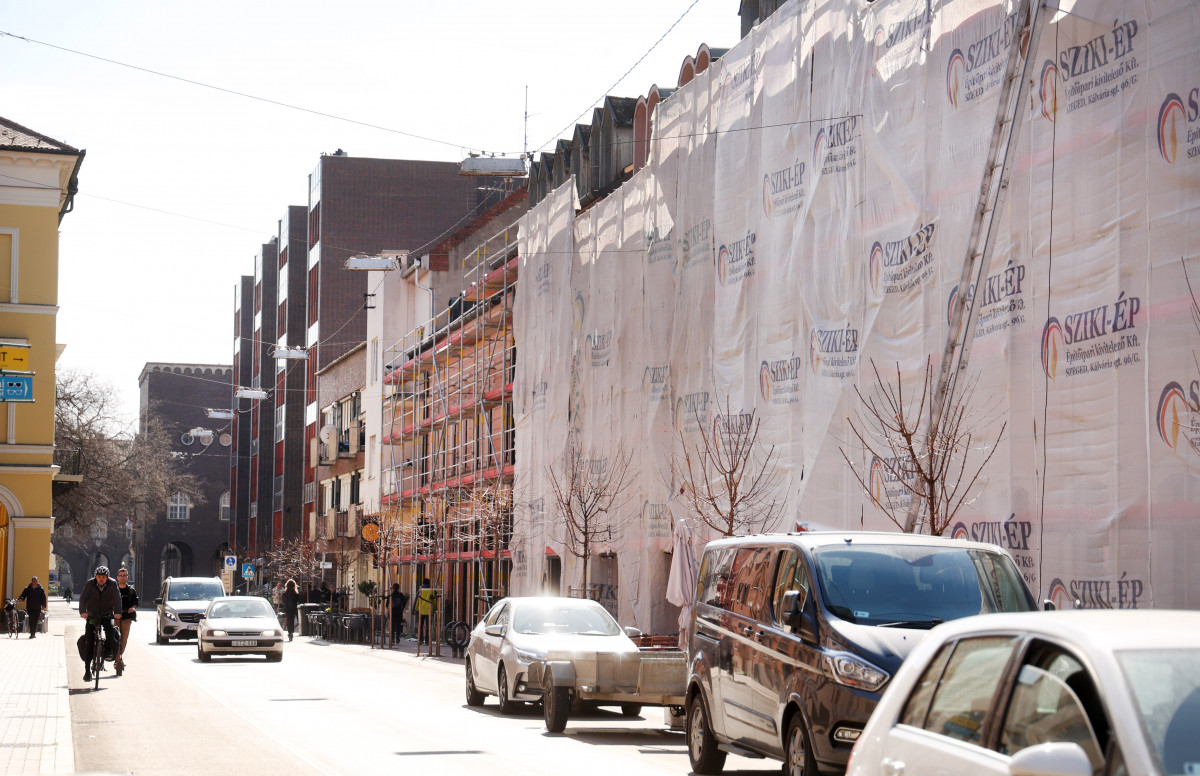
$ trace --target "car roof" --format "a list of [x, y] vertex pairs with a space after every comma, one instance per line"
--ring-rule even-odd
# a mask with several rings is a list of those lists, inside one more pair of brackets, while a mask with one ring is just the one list
[[789, 544], [813, 549], [838, 545], [852, 546], [856, 545], [944, 546], [995, 551], [1002, 549], [993, 544], [925, 534], [914, 534], [899, 532], [871, 531], [805, 531], [801, 532], [770, 533], [724, 538], [711, 541], [708, 547], [725, 547], [758, 546], [773, 544]]
[[1087, 651], [1118, 651], [1136, 649], [1200, 648], [1200, 611], [1170, 610], [1068, 610], [1064, 611], [986, 614], [956, 620], [939, 626], [933, 631], [944, 640], [983, 632], [1012, 631], [1050, 636], [1076, 645]]
[[188, 584], [204, 582], [214, 582], [221, 583], [220, 577], [210, 576], [208, 577], [167, 577], [166, 582], [177, 583], [188, 583]]
[[515, 596], [513, 597], [507, 597], [501, 600], [520, 605], [533, 603], [540, 605], [552, 604], [573, 605], [577, 605], [592, 604], [600, 606], [599, 602], [590, 599], [573, 597], [551, 596]]
[[270, 603], [266, 598], [259, 596], [222, 596], [218, 597], [214, 597], [211, 601], [213, 603], [231, 601], [236, 602], [254, 600], [258, 600], [270, 604]]

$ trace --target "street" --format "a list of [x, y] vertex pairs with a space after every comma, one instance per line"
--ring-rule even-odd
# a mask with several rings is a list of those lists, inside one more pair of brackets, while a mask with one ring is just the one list
[[[322, 642], [300, 637], [286, 646], [284, 661], [275, 665], [259, 657], [216, 657], [209, 665], [198, 662], [194, 641], [154, 644], [154, 611], [141, 611], [131, 633], [125, 676], [103, 673], [98, 692], [82, 682], [83, 668], [74, 647], [83, 624], [68, 623], [65, 636], [76, 772], [84, 773], [190, 774], [227, 771], [258, 773], [358, 773], [366, 771], [454, 774], [556, 774], [568, 769], [575, 774], [685, 774], [690, 772], [683, 735], [666, 731], [661, 708], [645, 708], [641, 719], [628, 720], [607, 708], [572, 719], [564, 735], [546, 734], [539, 705], [514, 717], [501, 716], [492, 698], [479, 710], [465, 706], [462, 661]], [[778, 763], [730, 756], [726, 772], [738, 774], [777, 774]]]

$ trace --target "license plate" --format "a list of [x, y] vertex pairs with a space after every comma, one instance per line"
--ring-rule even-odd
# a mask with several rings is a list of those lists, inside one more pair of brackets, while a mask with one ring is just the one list
[[232, 647], [257, 647], [257, 640], [234, 640], [230, 643]]

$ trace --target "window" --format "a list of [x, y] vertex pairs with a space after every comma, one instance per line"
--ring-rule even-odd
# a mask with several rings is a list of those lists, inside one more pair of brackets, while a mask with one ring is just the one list
[[191, 503], [186, 494], [182, 493], [177, 493], [168, 499], [168, 520], [188, 520], [190, 515]]
[[787, 618], [788, 612], [784, 612], [784, 593], [793, 590], [801, 591], [801, 595], [797, 599], [796, 606], [801, 609], [807, 599], [810, 584], [808, 575], [799, 553], [793, 550], [785, 550], [782, 554], [776, 579], [773, 603], [774, 614], [776, 622], [780, 624], [787, 624]]
[[724, 607], [734, 614], [754, 618], [763, 618], [765, 614], [765, 606], [769, 593], [772, 549], [768, 548], [739, 548], [734, 561], [732, 572], [732, 593]]
[[962, 640], [956, 647], [943, 671], [923, 726], [927, 730], [951, 738], [978, 745], [982, 745], [986, 716], [1016, 642], [1015, 637], [997, 636]]
[[1107, 743], [1109, 726], [1095, 684], [1087, 671], [1077, 659], [1057, 647], [1036, 642], [1031, 648], [1019, 672], [1005, 713], [998, 750], [1003, 754], [1011, 755], [1027, 747], [1047, 742], [1073, 742], [1082, 747], [1097, 772], [1103, 765], [1103, 752]]
[[230, 491], [226, 491], [221, 494], [219, 501], [219, 520], [227, 522], [230, 520], [231, 506], [231, 495]]

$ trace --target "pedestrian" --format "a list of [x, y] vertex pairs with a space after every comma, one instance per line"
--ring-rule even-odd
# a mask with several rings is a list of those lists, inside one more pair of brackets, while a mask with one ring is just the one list
[[272, 602], [276, 610], [279, 611], [282, 603], [282, 587], [280, 583], [276, 581], [273, 586], [271, 594]]
[[119, 624], [121, 639], [116, 662], [118, 670], [124, 671], [123, 654], [128, 642], [131, 623], [136, 620], [139, 601], [138, 595], [134, 587], [128, 583], [129, 579], [129, 571], [123, 567], [117, 574], [118, 592], [121, 599], [120, 611], [122, 615]]
[[25, 601], [27, 617], [30, 631], [30, 638], [35, 638], [41, 620], [42, 612], [46, 611], [48, 603], [45, 589], [41, 587], [37, 576], [33, 576], [30, 583], [19, 596], [18, 601]]
[[330, 606], [332, 599], [332, 592], [325, 581], [322, 581], [319, 589], [317, 592], [319, 603], [326, 607]]
[[62, 594], [65, 601], [71, 602], [72, 598], [72, 588], [68, 585], [64, 585], [62, 589]]
[[84, 638], [81, 644], [81, 656], [85, 664], [84, 682], [92, 681], [91, 666], [89, 659], [90, 649], [94, 638], [98, 638], [97, 623], [103, 627], [104, 637], [108, 643], [115, 646], [118, 642], [117, 635], [109, 617], [115, 617], [119, 622], [121, 601], [116, 585], [109, 578], [109, 569], [105, 566], [98, 566], [95, 571], [94, 577], [87, 582], [81, 592], [79, 603], [80, 616], [87, 621]]
[[408, 596], [401, 590], [398, 583], [393, 583], [389, 597], [391, 608], [391, 632], [392, 640], [395, 641], [402, 637], [404, 625], [404, 614], [408, 600]]
[[427, 577], [422, 579], [422, 586], [419, 591], [414, 606], [414, 613], [419, 616], [418, 639], [418, 647], [422, 644], [431, 644], [430, 623], [430, 616], [433, 612], [434, 605], [439, 593], [430, 587], [430, 581]]
[[285, 624], [288, 635], [288, 640], [292, 642], [297, 619], [298, 606], [300, 595], [297, 589], [296, 582], [292, 579], [288, 579], [285, 584], [281, 597], [281, 603], [283, 612], [285, 616]]

